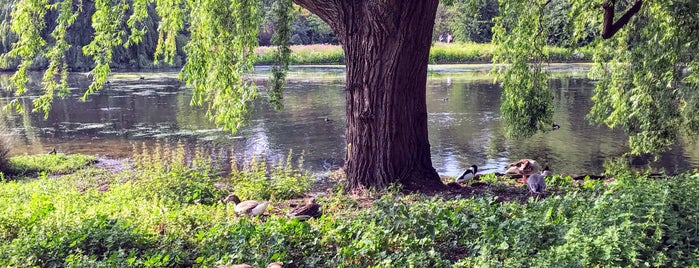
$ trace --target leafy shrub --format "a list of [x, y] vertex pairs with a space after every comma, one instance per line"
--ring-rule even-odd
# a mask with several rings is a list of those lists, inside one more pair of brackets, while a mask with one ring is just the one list
[[285, 161], [279, 161], [274, 167], [269, 167], [264, 159], [258, 160], [258, 156], [253, 156], [249, 162], [244, 164], [240, 170], [236, 164], [231, 167], [231, 179], [234, 185], [234, 192], [240, 197], [244, 199], [269, 199], [273, 197], [276, 199], [286, 199], [301, 196], [309, 191], [313, 183], [313, 178], [307, 171], [303, 170], [303, 155], [299, 158], [297, 166], [295, 168], [292, 162], [293, 151], [290, 150]]
[[213, 177], [212, 162], [206, 155], [201, 148], [196, 148], [195, 156], [190, 161], [186, 161], [184, 146], [180, 140], [174, 149], [158, 141], [155, 148], [149, 149], [144, 145], [137, 149], [134, 158], [135, 168], [140, 171], [141, 178], [136, 183], [143, 185], [145, 189], [163, 200], [168, 200], [172, 202], [186, 204], [214, 204], [226, 193], [221, 189], [214, 187], [216, 181]]

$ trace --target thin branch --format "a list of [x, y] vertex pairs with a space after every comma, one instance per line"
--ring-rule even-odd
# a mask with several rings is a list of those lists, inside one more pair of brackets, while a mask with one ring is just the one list
[[611, 2], [605, 2], [602, 6], [604, 10], [604, 17], [602, 35], [602, 39], [608, 39], [610, 38], [630, 21], [631, 17], [639, 11], [642, 5], [642, 0], [636, 1], [632, 7], [615, 22], [613, 21], [614, 17], [615, 8], [614, 7], [616, 0], [611, 0]]

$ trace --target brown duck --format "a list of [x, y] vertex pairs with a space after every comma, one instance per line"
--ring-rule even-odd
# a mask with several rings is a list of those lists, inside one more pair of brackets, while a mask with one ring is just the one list
[[296, 208], [287, 213], [287, 216], [298, 218], [299, 220], [303, 221], [307, 220], [311, 218], [316, 218], [322, 216], [322, 209], [321, 205], [317, 203], [315, 198], [310, 198], [312, 199], [308, 199], [306, 204], [302, 206]]

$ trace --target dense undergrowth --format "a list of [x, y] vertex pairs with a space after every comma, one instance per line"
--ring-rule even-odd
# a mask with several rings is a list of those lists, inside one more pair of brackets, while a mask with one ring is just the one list
[[[484, 63], [490, 63], [492, 59], [493, 44], [465, 43], [449, 44], [439, 43], [431, 47], [429, 61], [430, 64]], [[291, 48], [292, 52], [290, 60], [292, 64], [344, 64], [344, 53], [341, 46], [321, 44], [323, 45], [315, 45], [293, 46]], [[571, 49], [556, 47], [546, 47], [545, 52], [549, 57], [550, 61], [557, 62], [570, 62], [591, 61], [592, 50], [585, 48]], [[274, 63], [274, 51], [277, 51], [272, 47], [260, 47], [256, 49], [257, 58], [254, 63], [259, 64], [268, 65]]]
[[[689, 174], [660, 179], [650, 179], [640, 175], [620, 174], [611, 182], [589, 180], [575, 184], [570, 177], [556, 176], [547, 178], [552, 194], [539, 200], [531, 198], [526, 202], [503, 202], [494, 195], [471, 197], [404, 195], [395, 189], [387, 191], [368, 208], [359, 205], [359, 201], [336, 191], [318, 198], [324, 209], [324, 216], [303, 223], [283, 216], [288, 207], [284, 198], [297, 197], [308, 191], [306, 187], [292, 193], [278, 192], [283, 185], [311, 181], [311, 177], [289, 161], [267, 166], [262, 159], [236, 162], [230, 176], [219, 177], [215, 167], [200, 153], [193, 159], [185, 159], [181, 148], [138, 149], [134, 159], [134, 168], [115, 173], [92, 166], [72, 164], [73, 174], [50, 176], [52, 171], [43, 172], [36, 178], [25, 178], [2, 182], [0, 186], [0, 267], [173, 267], [194, 266], [211, 267], [221, 264], [246, 263], [262, 266], [272, 261], [281, 261], [288, 267], [491, 267], [603, 267], [622, 266], [645, 267], [686, 267], [699, 265], [699, 204], [694, 200], [699, 194], [699, 175]], [[254, 218], [235, 216], [232, 205], [218, 201], [232, 190], [247, 191], [250, 196], [266, 195], [273, 198], [273, 206], [264, 217]], [[507, 187], [493, 176], [486, 176], [485, 181], [495, 187]], [[264, 178], [270, 184], [263, 189], [238, 185], [253, 185]], [[230, 186], [216, 186], [224, 182]]]

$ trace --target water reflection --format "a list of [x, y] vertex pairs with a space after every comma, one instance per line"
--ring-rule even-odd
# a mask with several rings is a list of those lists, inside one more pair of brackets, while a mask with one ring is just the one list
[[[96, 154], [117, 158], [131, 156], [133, 142], [151, 143], [157, 139], [182, 140], [186, 143], [221, 149], [235, 148], [238, 154], [264, 154], [276, 159], [284, 156], [288, 151], [305, 152], [305, 166], [317, 172], [339, 167], [344, 162], [344, 70], [342, 66], [305, 66], [292, 69], [283, 101], [285, 109], [277, 113], [262, 99], [256, 102], [248, 124], [235, 135], [220, 130], [207, 120], [203, 108], [189, 106], [192, 90], [184, 89], [176, 79], [176, 73], [128, 73], [113, 75], [107, 87], [84, 102], [79, 102], [80, 90], [64, 99], [56, 99], [48, 118], [44, 120], [42, 115], [29, 113], [11, 114], [4, 112], [0, 117], [5, 129], [2, 137], [13, 140], [10, 154], [45, 153], [55, 147], [59, 152]], [[505, 138], [499, 110], [501, 89], [486, 74], [491, 65], [469, 65], [431, 67], [427, 91], [429, 118], [429, 133], [434, 165], [440, 174], [455, 176], [473, 163], [483, 172], [502, 171], [505, 163], [521, 158], [533, 158], [551, 166], [558, 173], [601, 173], [604, 159], [621, 155], [628, 150], [625, 135], [619, 131], [590, 125], [584, 117], [591, 106], [592, 82], [583, 78], [587, 65], [551, 65], [551, 69], [558, 72], [550, 82], [555, 96], [554, 121], [562, 127], [558, 130], [540, 133], [530, 138], [512, 141]], [[697, 146], [678, 146], [661, 156], [656, 168], [662, 167], [672, 174], [696, 167], [699, 151]], [[83, 75], [74, 73], [71, 77], [71, 87], [85, 88], [90, 81]], [[260, 67], [252, 76], [263, 87], [269, 71]], [[637, 158], [632, 164], [646, 165], [645, 158]], [[29, 105], [31, 96], [20, 100]], [[222, 162], [227, 161], [225, 154], [219, 154]], [[6, 81], [8, 75], [1, 75], [0, 82]], [[9, 100], [1, 98], [0, 105]]]

